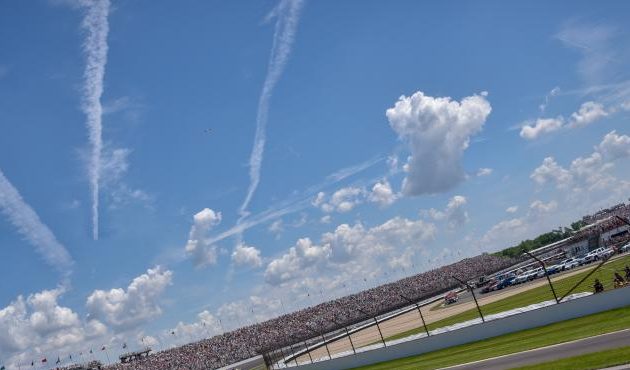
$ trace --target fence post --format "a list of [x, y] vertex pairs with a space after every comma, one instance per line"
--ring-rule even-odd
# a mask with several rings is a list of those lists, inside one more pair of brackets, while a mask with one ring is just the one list
[[524, 251], [526, 254], [538, 262], [539, 262], [544, 271], [545, 275], [547, 279], [555, 300], [556, 300], [557, 304], [561, 303], [558, 299], [558, 298], [552, 283], [550, 279], [549, 275], [544, 262], [539, 259], [527, 251]]
[[410, 303], [413, 303], [416, 307], [420, 315], [423, 325], [424, 328], [427, 335], [427, 337], [431, 335], [430, 334], [429, 332], [420, 307], [418, 304], [419, 303], [414, 302], [410, 299], [401, 294], [398, 295]]
[[485, 323], [485, 319], [483, 315], [475, 295], [474, 290], [468, 283], [461, 280], [453, 275], [452, 277], [459, 282], [463, 284], [470, 290], [472, 295], [479, 314], [483, 322]]
[[309, 358], [311, 365], [313, 362], [313, 361], [312, 357], [310, 353], [310, 349], [309, 348], [306, 340], [305, 339], [304, 344]]
[[[386, 343], [382, 334], [378, 321], [376, 317], [373, 317], [373, 319], [376, 324], [376, 326], [380, 335], [384, 347], [387, 347]], [[357, 310], [367, 316], [371, 316], [368, 313], [360, 309]]]
[[[345, 331], [348, 338], [350, 342], [353, 352], [353, 354], [356, 354], [356, 352], [351, 336], [347, 327], [348, 326], [344, 326]], [[334, 320], [330, 319], [330, 321], [334, 324], [338, 326], [342, 326]]]

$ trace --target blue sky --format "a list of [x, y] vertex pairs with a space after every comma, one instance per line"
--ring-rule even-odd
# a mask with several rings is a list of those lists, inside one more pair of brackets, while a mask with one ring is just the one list
[[[0, 359], [12, 365], [41, 353], [76, 353], [84, 347], [138, 342], [143, 335], [166, 346], [251, 322], [251, 311], [258, 320], [365, 287], [364, 276], [373, 284], [486, 251], [498, 250], [628, 197], [630, 82], [629, 6], [621, 1], [596, 6], [589, 2], [465, 2], [367, 1], [192, 1], [180, 2], [54, 0], [33, 2], [1, 1], [0, 23], [0, 253], [5, 281], [0, 290]], [[46, 317], [47, 324], [37, 325], [36, 317]]]

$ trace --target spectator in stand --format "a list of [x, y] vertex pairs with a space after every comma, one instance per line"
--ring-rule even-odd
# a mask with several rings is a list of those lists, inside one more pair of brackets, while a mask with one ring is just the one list
[[261, 352], [287, 346], [313, 337], [315, 332], [329, 332], [340, 328], [332, 322], [347, 326], [410, 304], [399, 295], [419, 301], [452, 290], [460, 285], [450, 277], [455, 276], [463, 280], [470, 280], [496, 272], [515, 264], [519, 260], [484, 254], [448, 265], [334, 300], [326, 302], [263, 322], [241, 328], [207, 339], [152, 354], [143, 359], [125, 364], [120, 363], [104, 367], [109, 370], [190, 370], [213, 369], [228, 365], [257, 355]]

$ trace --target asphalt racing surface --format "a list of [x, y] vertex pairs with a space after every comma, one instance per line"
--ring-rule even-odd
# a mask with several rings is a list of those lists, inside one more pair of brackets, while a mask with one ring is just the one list
[[444, 368], [451, 370], [471, 370], [475, 369], [494, 370], [498, 370], [509, 369], [528, 365], [532, 365], [565, 358], [577, 356], [581, 355], [630, 345], [630, 329], [620, 331], [596, 336], [536, 349], [531, 350], [465, 364]]

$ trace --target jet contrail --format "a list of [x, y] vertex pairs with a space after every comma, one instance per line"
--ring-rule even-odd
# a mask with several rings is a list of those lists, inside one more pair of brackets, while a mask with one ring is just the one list
[[266, 128], [268, 117], [269, 103], [271, 99], [273, 90], [281, 75], [288, 59], [294, 39], [299, 19], [300, 11], [303, 5], [303, 0], [282, 0], [270, 15], [277, 17], [271, 53], [267, 73], [258, 105], [254, 143], [249, 162], [249, 167], [250, 184], [245, 198], [239, 210], [240, 217], [239, 224], [248, 214], [247, 209], [259, 183], [261, 166], [266, 138]]
[[4, 214], [12, 225], [16, 228], [18, 233], [28, 242], [35, 247], [36, 251], [41, 255], [46, 263], [66, 276], [70, 274], [73, 263], [71, 256], [63, 245], [59, 243], [52, 232], [40, 219], [33, 209], [26, 203], [17, 190], [9, 181], [0, 169], [0, 212]]
[[82, 22], [82, 28], [87, 32], [83, 47], [86, 59], [86, 65], [84, 73], [83, 100], [83, 110], [86, 115], [86, 123], [89, 135], [89, 142], [91, 147], [88, 164], [88, 175], [91, 189], [92, 209], [93, 239], [97, 241], [99, 234], [99, 189], [101, 170], [102, 134], [102, 117], [103, 109], [100, 101], [103, 91], [103, 83], [108, 50], [107, 37], [109, 28], [108, 23], [108, 15], [110, 7], [110, 0], [80, 0], [79, 4], [87, 9]]

